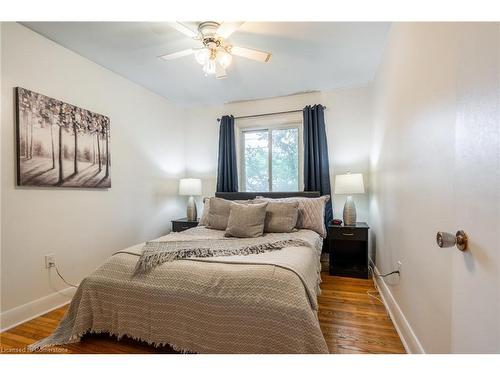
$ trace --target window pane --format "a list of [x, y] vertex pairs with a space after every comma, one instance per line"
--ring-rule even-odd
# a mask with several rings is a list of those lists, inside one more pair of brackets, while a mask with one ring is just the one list
[[298, 128], [293, 129], [276, 129], [272, 130], [272, 191], [298, 191], [299, 184], [298, 177]]
[[253, 192], [264, 192], [269, 190], [268, 159], [268, 130], [260, 131], [244, 132], [244, 145], [245, 179], [246, 191]]

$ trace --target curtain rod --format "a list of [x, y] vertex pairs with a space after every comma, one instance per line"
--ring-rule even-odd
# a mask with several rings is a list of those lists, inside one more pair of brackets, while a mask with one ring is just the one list
[[[272, 115], [276, 115], [292, 113], [301, 112], [303, 111], [303, 109], [299, 109], [297, 110], [293, 110], [278, 112], [265, 113], [261, 114], [248, 115], [244, 116], [234, 117], [234, 119], [242, 119], [247, 118], [260, 117]], [[221, 119], [217, 117], [217, 121], [220, 122]], [[323, 106], [323, 109], [326, 109], [326, 106]]]

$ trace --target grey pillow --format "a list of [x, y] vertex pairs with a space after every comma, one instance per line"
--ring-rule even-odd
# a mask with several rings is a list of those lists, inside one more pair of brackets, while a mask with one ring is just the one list
[[258, 199], [269, 202], [299, 202], [298, 212], [299, 210], [296, 228], [301, 229], [309, 229], [314, 231], [321, 235], [324, 238], [326, 238], [327, 233], [324, 221], [325, 206], [330, 198], [329, 194], [318, 198], [295, 197], [274, 199], [259, 196]]
[[264, 203], [252, 204], [248, 205], [235, 203], [231, 203], [230, 209], [230, 213], [227, 228], [225, 234], [226, 237], [252, 238], [262, 236], [264, 230], [264, 226], [266, 215], [266, 208], [269, 203], [265, 202]]
[[231, 203], [236, 202], [243, 204], [247, 204], [251, 201], [245, 200], [231, 201], [215, 197], [209, 198], [208, 207], [208, 220], [207, 227], [211, 229], [222, 230], [226, 230], [230, 213]]
[[[297, 224], [299, 203], [297, 201], [293, 202], [277, 202], [269, 201], [266, 210], [266, 214], [264, 232], [285, 233], [291, 233]], [[260, 200], [255, 200], [254, 203], [261, 203], [266, 201]]]

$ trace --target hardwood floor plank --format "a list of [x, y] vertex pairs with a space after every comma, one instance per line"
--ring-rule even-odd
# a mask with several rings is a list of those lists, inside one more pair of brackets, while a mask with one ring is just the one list
[[[381, 302], [368, 295], [367, 290], [371, 294], [380, 298], [371, 280], [338, 277], [322, 273], [322, 293], [318, 299], [319, 310], [318, 315], [321, 328], [329, 349], [331, 353], [346, 354], [357, 354], [380, 353], [390, 354], [405, 353], [404, 347], [384, 306]], [[55, 353], [69, 353], [92, 354], [102, 353], [121, 354], [139, 353], [143, 354], [166, 353], [176, 353], [169, 347], [157, 348], [126, 337], [119, 340], [104, 334], [98, 335], [85, 335], [80, 342], [44, 349], [40, 354]], [[63, 306], [0, 334], [0, 353], [27, 353], [26, 346], [46, 337], [55, 329], [67, 310], [67, 306]]]

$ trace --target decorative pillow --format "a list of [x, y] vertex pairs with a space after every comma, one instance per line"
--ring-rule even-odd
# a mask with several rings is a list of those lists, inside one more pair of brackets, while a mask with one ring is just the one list
[[232, 202], [230, 206], [230, 213], [225, 236], [229, 237], [252, 238], [262, 236], [264, 230], [264, 226], [266, 215], [266, 209], [268, 202], [253, 204], [240, 204]]
[[212, 197], [210, 200], [208, 214], [208, 220], [207, 227], [211, 229], [222, 230], [226, 230], [230, 213], [231, 203], [236, 202], [242, 204], [248, 204], [252, 201], [246, 200], [241, 200], [233, 201], [222, 199], [223, 198]]
[[309, 229], [314, 231], [321, 235], [324, 238], [326, 238], [327, 233], [324, 221], [325, 209], [325, 204], [329, 201], [330, 197], [329, 194], [318, 198], [295, 197], [274, 199], [263, 197], [257, 197], [257, 199], [272, 202], [298, 202], [298, 216], [296, 228], [301, 229]]
[[203, 200], [204, 206], [201, 218], [200, 218], [198, 226], [208, 226], [208, 219], [210, 204], [210, 198], [204, 198]]
[[[266, 214], [264, 232], [289, 233], [293, 231], [297, 223], [299, 202], [283, 202], [269, 201], [266, 210]], [[266, 201], [257, 199], [253, 203], [261, 203]]]

